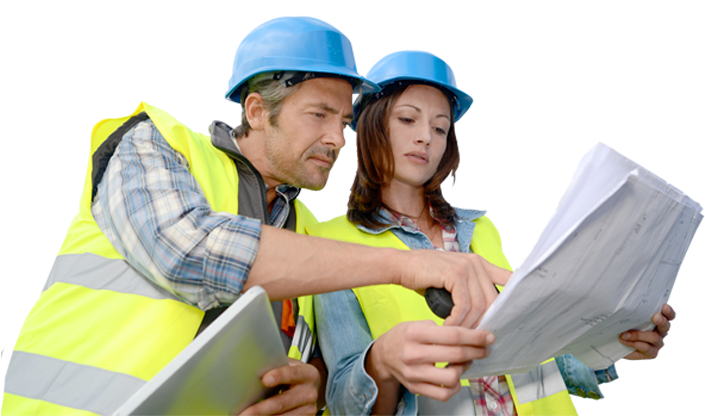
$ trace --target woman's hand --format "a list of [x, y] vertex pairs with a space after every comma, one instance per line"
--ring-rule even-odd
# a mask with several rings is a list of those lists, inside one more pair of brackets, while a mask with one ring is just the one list
[[640, 360], [656, 358], [660, 350], [664, 345], [663, 339], [667, 336], [671, 325], [670, 321], [674, 320], [676, 315], [674, 309], [667, 304], [662, 307], [661, 313], [657, 313], [653, 316], [652, 321], [657, 327], [651, 331], [626, 331], [620, 335], [620, 340], [624, 345], [637, 349], [624, 358], [630, 360]]
[[[472, 360], [488, 357], [490, 352], [489, 346], [494, 342], [494, 335], [486, 331], [472, 329], [456, 326], [438, 326], [432, 321], [401, 322], [376, 340], [366, 358], [365, 368], [375, 381], [379, 389], [378, 397], [372, 412], [378, 414], [392, 414], [398, 401], [400, 384], [404, 385], [411, 393], [419, 394], [443, 401], [447, 400], [460, 390], [460, 376], [470, 367]], [[436, 362], [450, 362], [451, 364], [443, 368], [435, 367]]]

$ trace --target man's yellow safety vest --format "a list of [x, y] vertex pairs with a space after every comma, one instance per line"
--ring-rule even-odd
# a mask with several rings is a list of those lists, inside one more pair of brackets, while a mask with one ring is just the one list
[[[440, 326], [443, 321], [434, 314], [427, 305], [424, 298], [413, 291], [397, 285], [378, 285], [353, 289], [370, 329], [372, 337], [376, 339], [399, 323], [409, 321], [432, 320]], [[577, 415], [556, 363], [552, 358], [526, 374], [506, 375], [507, 380], [518, 415]], [[306, 231], [310, 235], [377, 247], [389, 247], [404, 250], [410, 249], [390, 231], [375, 235], [364, 232], [348, 221], [344, 215], [330, 221], [306, 227]], [[481, 256], [490, 262], [500, 267], [511, 269], [502, 251], [499, 233], [489, 219], [484, 216], [474, 220], [475, 226], [470, 248], [472, 252]], [[468, 385], [467, 380], [460, 380], [464, 387]], [[453, 411], [444, 407], [443, 412]], [[426, 399], [419, 396], [420, 402]]]
[[[131, 267], [106, 238], [92, 217], [91, 206], [97, 185], [95, 178], [103, 175], [107, 161], [93, 158], [97, 151], [104, 152], [110, 138], [118, 142], [131, 127], [149, 118], [172, 147], [187, 159], [191, 172], [200, 185], [212, 209], [217, 212], [238, 213], [238, 173], [234, 160], [213, 146], [208, 136], [193, 132], [164, 112], [142, 102], [131, 116], [101, 121], [93, 129], [88, 171], [78, 214], [73, 221], [40, 298], [26, 319], [15, 346], [7, 373], [2, 414], [70, 415], [110, 414], [157, 373], [194, 339], [204, 316], [203, 311], [182, 301], [172, 292], [148, 280]], [[301, 299], [296, 329], [289, 356], [308, 361], [313, 345], [313, 315], [311, 299]], [[295, 200], [296, 232], [303, 233], [305, 225], [316, 224], [316, 219], [302, 203]]]

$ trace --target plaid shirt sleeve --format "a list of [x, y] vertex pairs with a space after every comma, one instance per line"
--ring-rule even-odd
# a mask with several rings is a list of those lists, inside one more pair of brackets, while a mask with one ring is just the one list
[[205, 310], [233, 303], [240, 294], [258, 250], [261, 227], [259, 220], [212, 210], [199, 184], [190, 172], [187, 160], [170, 146], [149, 119], [140, 123], [125, 134], [109, 164], [92, 207], [92, 212], [98, 225], [116, 249], [135, 269], [155, 283], [175, 294], [188, 303]]

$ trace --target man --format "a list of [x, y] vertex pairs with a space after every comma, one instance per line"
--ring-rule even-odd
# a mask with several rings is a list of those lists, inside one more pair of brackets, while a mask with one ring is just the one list
[[[100, 122], [93, 130], [91, 160], [78, 216], [74, 219], [41, 296], [23, 325], [7, 374], [3, 414], [111, 413], [178, 353], [226, 307], [251, 286], [261, 285], [269, 294], [291, 356], [307, 362], [313, 351], [305, 332], [310, 330], [310, 305], [291, 302], [295, 297], [387, 282], [418, 290], [437, 286], [451, 291], [456, 306], [446, 323], [472, 327], [496, 295], [493, 284], [504, 284], [510, 273], [472, 255], [368, 248], [296, 234], [316, 218], [296, 199], [300, 188], [322, 189], [344, 141], [343, 129], [352, 119], [352, 92], [377, 87], [357, 74], [349, 40], [327, 23], [308, 18], [281, 18], [265, 23], [248, 34], [238, 50], [227, 97], [243, 106], [242, 125], [234, 130], [217, 120], [211, 126], [211, 137], [196, 134], [161, 110], [143, 103], [131, 116]], [[291, 365], [265, 373], [262, 384], [291, 386], [281, 394], [250, 407], [245, 413], [315, 412], [319, 371], [312, 366], [294, 360]]]

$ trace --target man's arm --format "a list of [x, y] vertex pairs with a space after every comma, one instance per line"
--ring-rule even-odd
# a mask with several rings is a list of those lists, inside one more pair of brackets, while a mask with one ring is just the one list
[[306, 236], [264, 225], [251, 218], [213, 211], [194, 177], [190, 174], [187, 160], [169, 145], [149, 120], [139, 124], [125, 135], [110, 162], [93, 207], [93, 213], [101, 229], [130, 264], [150, 279], [204, 310], [234, 302], [243, 290], [255, 285], [263, 286], [272, 300], [282, 299], [375, 284], [391, 283], [422, 291], [428, 287], [446, 288], [452, 295], [456, 305], [446, 323], [470, 326], [475, 323], [496, 295], [493, 283], [504, 284], [511, 272], [492, 265], [475, 255], [437, 252], [429, 250], [402, 251], [369, 247]]
[[186, 302], [205, 310], [215, 307], [229, 305], [237, 299], [256, 255], [260, 236], [260, 220], [213, 211], [199, 184], [190, 172], [186, 158], [171, 147], [151, 121], [147, 120], [138, 124], [124, 135], [109, 163], [92, 207], [92, 213], [102, 231], [113, 245], [134, 268], [155, 283], [176, 294]]
[[267, 292], [271, 299], [277, 299], [329, 292], [376, 284], [398, 284], [413, 290], [422, 291], [429, 287], [446, 288], [452, 295], [455, 306], [445, 325], [461, 325], [469, 327], [476, 323], [497, 295], [494, 284], [504, 285], [511, 275], [510, 271], [494, 266], [479, 256], [472, 254], [445, 252], [430, 250], [417, 250], [405, 251], [388, 248], [377, 248], [302, 235], [262, 225], [259, 249], [243, 290], [256, 285], [262, 286]]

